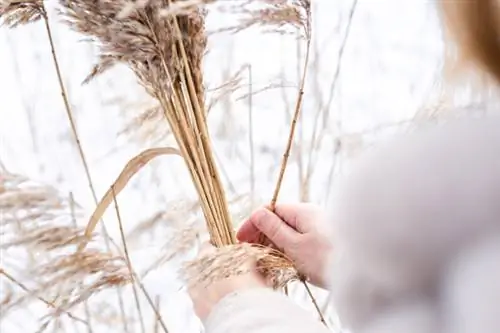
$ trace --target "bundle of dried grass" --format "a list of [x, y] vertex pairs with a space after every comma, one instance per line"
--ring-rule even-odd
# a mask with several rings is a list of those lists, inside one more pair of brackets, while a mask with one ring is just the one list
[[[87, 247], [97, 224], [104, 212], [133, 175], [152, 159], [160, 155], [181, 155], [187, 166], [196, 189], [212, 243], [219, 247], [228, 246], [204, 264], [197, 263], [190, 267], [190, 276], [204, 277], [208, 281], [212, 275], [238, 274], [239, 258], [255, 257], [262, 271], [275, 278], [275, 287], [279, 287], [290, 280], [298, 277], [289, 260], [278, 251], [258, 247], [234, 246], [236, 240], [227, 201], [212, 150], [206, 119], [205, 94], [202, 71], [202, 59], [206, 46], [206, 34], [204, 30], [204, 10], [199, 6], [213, 1], [154, 0], [138, 1], [128, 1], [60, 0], [60, 14], [69, 26], [81, 33], [94, 39], [101, 48], [100, 61], [83, 82], [90, 81], [117, 63], [125, 63], [135, 74], [147, 93], [157, 101], [159, 107], [154, 107], [148, 116], [150, 120], [160, 112], [167, 121], [180, 149], [156, 148], [147, 150], [130, 161], [98, 205], [82, 236], [81, 232], [71, 229], [58, 229], [50, 239], [39, 240], [42, 233], [32, 232], [23, 241], [11, 242], [11, 246], [36, 242], [54, 249], [79, 244], [78, 251], [71, 255], [76, 266], [71, 266], [65, 257], [59, 257], [36, 273], [49, 275], [46, 286], [82, 274], [102, 273], [99, 277], [93, 276], [92, 283], [87, 287], [75, 286], [67, 290], [63, 305], [68, 308], [87, 298], [91, 290], [98, 290], [104, 285], [129, 283], [130, 274], [122, 274], [121, 268], [125, 260], [120, 257], [99, 257]], [[252, 2], [244, 1], [237, 7], [246, 17], [236, 31], [255, 25], [274, 27], [273, 31], [284, 32], [283, 27], [288, 24], [300, 29], [307, 42], [307, 52], [292, 124], [277, 184], [270, 207], [274, 209], [292, 144], [295, 128], [302, 104], [311, 35], [309, 0], [258, 0], [264, 9], [247, 8]], [[34, 21], [46, 15], [42, 0], [32, 1], [0, 0], [0, 17], [11, 26]], [[107, 261], [113, 264], [110, 270], [100, 264]], [[58, 245], [48, 246], [59, 241]]]
[[[159, 107], [172, 130], [197, 191], [212, 243], [219, 247], [236, 244], [236, 240], [224, 191], [215, 163], [207, 126], [201, 64], [206, 42], [204, 30], [204, 12], [199, 6], [201, 2], [157, 0], [131, 3], [127, 1], [99, 2], [87, 0], [67, 1], [61, 0], [61, 14], [73, 29], [97, 40], [101, 48], [100, 60], [86, 80], [88, 82], [117, 63], [125, 63], [131, 68], [148, 93], [159, 102]], [[262, 0], [263, 9], [247, 9], [251, 2], [245, 1], [239, 7], [245, 15], [241, 30], [259, 23], [265, 26], [275, 26], [278, 31], [288, 24], [300, 29], [309, 47], [311, 37], [310, 28], [310, 0], [296, 0], [288, 1]], [[130, 161], [98, 205], [87, 226], [87, 235], [93, 232], [100, 218], [113, 199], [113, 193], [119, 193], [131, 177], [153, 158], [159, 155], [179, 153], [171, 148], [155, 148], [144, 152]], [[301, 109], [309, 52], [307, 52], [294, 115], [277, 185], [270, 207], [274, 210], [292, 144], [295, 127]], [[281, 260], [285, 257], [275, 256]]]
[[247, 273], [250, 268], [248, 264], [249, 259], [253, 259], [257, 264], [257, 268], [270, 278], [269, 283], [276, 289], [283, 287], [286, 283], [298, 278], [295, 270], [290, 260], [288, 260], [279, 252], [268, 247], [259, 247], [248, 244], [239, 244], [217, 249], [213, 252], [208, 252], [196, 261], [189, 262], [183, 267], [182, 272], [189, 285], [208, 286], [215, 281], [219, 281], [231, 276]]
[[[236, 242], [223, 187], [216, 167], [208, 132], [204, 107], [204, 93], [201, 64], [206, 44], [206, 37], [204, 33], [204, 14], [198, 6], [185, 6], [181, 12], [171, 10], [169, 5], [176, 1], [156, 0], [142, 2], [131, 7], [129, 1], [102, 1], [79, 0], [75, 1], [60, 1], [62, 8], [61, 13], [68, 23], [73, 29], [98, 40], [101, 46], [100, 61], [86, 80], [88, 81], [118, 62], [126, 63], [134, 72], [149, 94], [159, 102], [161, 110], [169, 124], [199, 195], [201, 205], [209, 230], [212, 242], [218, 246], [228, 245]], [[88, 234], [95, 226], [89, 225]]]

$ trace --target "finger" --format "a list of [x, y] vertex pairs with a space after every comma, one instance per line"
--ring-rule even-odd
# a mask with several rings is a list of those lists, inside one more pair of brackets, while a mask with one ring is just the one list
[[[274, 213], [279, 216], [282, 220], [294, 229], [300, 232], [305, 232], [308, 230], [301, 230], [305, 228], [297, 228], [302, 226], [298, 223], [297, 212], [297, 204], [276, 204]], [[244, 222], [241, 226], [237, 233], [237, 239], [241, 242], [254, 243], [258, 243], [260, 238], [261, 231], [254, 225], [250, 219]], [[269, 209], [267, 206], [262, 209]]]
[[253, 214], [250, 219], [251, 223], [261, 232], [266, 236], [276, 245], [280, 248], [287, 248], [290, 244], [296, 240], [298, 233], [287, 224], [278, 216], [267, 209], [260, 209]]
[[275, 207], [274, 213], [277, 215], [285, 222], [291, 227], [294, 229], [297, 229], [297, 204], [286, 204], [280, 203], [282, 204], [277, 204]]
[[311, 229], [321, 217], [320, 212], [315, 204], [301, 203], [299, 204], [280, 204], [276, 205], [274, 213], [277, 215], [290, 226], [297, 231], [303, 233], [308, 233]]
[[236, 236], [239, 241], [241, 242], [250, 243], [254, 243], [258, 242], [259, 235], [261, 232], [256, 227], [250, 220], [246, 220], [242, 225], [237, 232]]

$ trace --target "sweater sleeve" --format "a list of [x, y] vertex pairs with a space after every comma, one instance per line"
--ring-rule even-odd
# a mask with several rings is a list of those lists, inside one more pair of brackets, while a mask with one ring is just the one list
[[256, 288], [230, 294], [220, 301], [210, 314], [205, 323], [205, 333], [231, 333], [235, 332], [242, 333], [328, 333], [330, 332], [321, 322], [306, 311], [290, 301], [286, 296], [265, 288]]

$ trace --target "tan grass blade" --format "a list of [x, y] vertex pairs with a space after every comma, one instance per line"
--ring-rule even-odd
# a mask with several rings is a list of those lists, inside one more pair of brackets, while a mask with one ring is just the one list
[[181, 155], [178, 149], [170, 147], [162, 147], [158, 148], [153, 148], [144, 151], [130, 160], [126, 165], [118, 177], [105, 194], [97, 206], [87, 224], [85, 231], [85, 235], [86, 239], [79, 245], [78, 250], [79, 251], [83, 250], [87, 244], [90, 237], [94, 231], [99, 221], [106, 210], [113, 201], [114, 193], [119, 194], [127, 184], [131, 178], [153, 159], [159, 156], [166, 155]]

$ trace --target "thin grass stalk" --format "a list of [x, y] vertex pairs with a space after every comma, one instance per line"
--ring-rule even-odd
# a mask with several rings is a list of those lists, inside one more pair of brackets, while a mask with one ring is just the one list
[[[133, 271], [127, 246], [120, 212], [114, 188], [112, 185], [113, 200], [116, 214], [119, 226], [120, 233], [127, 266], [129, 270], [130, 276], [132, 281], [134, 281], [134, 277], [132, 271]], [[145, 333], [146, 331], [141, 308], [138, 294], [137, 289], [135, 283], [132, 283], [132, 287], [133, 291], [136, 308], [138, 313], [141, 330], [142, 333]]]
[[284, 152], [277, 182], [271, 202], [269, 207], [271, 211], [275, 211], [276, 204], [279, 194], [284, 176], [288, 162], [296, 128], [297, 123], [302, 107], [305, 84], [306, 80], [310, 54], [310, 49], [311, 41], [308, 37], [306, 44], [306, 50], [303, 70], [299, 87], [299, 90], [295, 107], [294, 115], [293, 116], [286, 148]]
[[324, 124], [328, 123], [328, 120], [331, 102], [332, 102], [338, 81], [340, 77], [340, 74], [343, 63], [346, 46], [349, 39], [350, 34], [353, 20], [358, 4], [358, 0], [354, 0], [348, 16], [348, 19], [346, 29], [338, 54], [338, 60], [337, 64], [330, 89], [329, 88], [330, 93], [328, 101], [324, 107], [318, 109], [317, 114], [316, 112], [313, 128], [313, 136], [311, 142], [311, 148], [308, 163], [306, 170], [306, 179], [310, 179], [312, 172], [314, 168], [314, 164], [312, 156], [313, 148], [317, 145], [316, 140], [320, 145], [323, 137], [321, 134], [318, 138], [315, 134], [319, 131], [317, 129], [319, 125], [319, 120], [322, 110], [325, 114]]
[[248, 73], [248, 115], [249, 133], [248, 140], [249, 138], [250, 161], [250, 184], [251, 204], [252, 210], [255, 205], [255, 154], [253, 126], [253, 84], [252, 67], [249, 63], [247, 67]]
[[331, 193], [331, 188], [333, 181], [335, 177], [335, 172], [340, 166], [340, 162], [338, 156], [342, 149], [342, 145], [338, 139], [335, 144], [335, 146], [331, 155], [332, 155], [333, 161], [332, 159], [332, 164], [327, 178], [326, 187], [326, 200], [329, 200]]
[[[155, 312], [154, 320], [153, 333], [159, 333], [159, 317], [158, 317]], [[159, 310], [161, 305], [160, 302], [160, 297], [158, 294], [155, 298], [155, 307]]]
[[79, 333], [81, 332], [80, 328], [75, 321], [72, 321], [72, 324], [73, 332]]
[[[39, 159], [40, 153], [37, 138], [37, 128], [33, 120], [33, 101], [22, 96], [22, 100], [23, 106], [26, 113], [28, 126], [30, 132], [31, 144], [35, 154]], [[22, 88], [21, 75], [21, 70], [18, 61], [14, 61], [13, 67], [16, 80], [18, 86], [20, 92]], [[16, 54], [17, 52], [16, 48], [14, 47], [15, 43], [10, 35], [6, 34], [7, 41], [10, 47], [12, 54]]]
[[[87, 299], [83, 303], [85, 318], [88, 323], [87, 328], [87, 333], [92, 333], [94, 332], [91, 320], [91, 314]], [[75, 228], [77, 227], [77, 224], [75, 210], [75, 203], [73, 193], [70, 193], [69, 197], [70, 211], [72, 223]], [[129, 332], [126, 329], [125, 332]]]
[[96, 196], [92, 180], [91, 179], [89, 167], [82, 147], [80, 139], [73, 116], [73, 114], [68, 97], [67, 91], [65, 86], [63, 80], [58, 58], [56, 53], [54, 40], [47, 13], [44, 7], [43, 14], [43, 19], [49, 41], [51, 52], [52, 57], [58, 81], [59, 86], [61, 91], [61, 95], [70, 125], [73, 136], [77, 145], [78, 150], [84, 169], [88, 183], [97, 205], [97, 196]]
[[134, 271], [134, 276], [136, 281], [138, 281], [138, 285], [141, 290], [146, 298], [150, 306], [153, 310], [158, 320], [157, 320], [160, 325], [161, 326], [164, 333], [169, 333], [169, 331], [159, 311], [159, 308], [157, 308], [154, 301], [149, 294], [142, 283], [138, 280], [138, 276]]
[[168, 329], [162, 319], [158, 309], [147, 291], [144, 286], [140, 281], [138, 276], [132, 266], [129, 254], [124, 231], [120, 212], [115, 193], [114, 186], [112, 186], [113, 199], [118, 220], [121, 238], [127, 264], [131, 278], [132, 278], [133, 284], [132, 284], [136, 306], [138, 312], [141, 325], [141, 331], [144, 333], [145, 329], [142, 312], [136, 287], [136, 283], [137, 284], [146, 298], [148, 302], [152, 308], [157, 318], [165, 333], [168, 333]]
[[216, 151], [214, 149], [214, 157], [220, 168], [221, 172], [221, 173], [225, 178], [230, 191], [231, 191], [233, 195], [237, 195], [237, 191], [235, 186], [231, 180], [229, 174], [226, 169], [221, 162], [222, 161]]
[[63, 327], [63, 323], [59, 320], [61, 319], [57, 318], [54, 320], [53, 331], [51, 332], [56, 333], [62, 330], [64, 326]]
[[[349, 16], [348, 26], [346, 28], [346, 33], [340, 50], [339, 51], [339, 61], [337, 65], [336, 70], [334, 77], [334, 81], [332, 84], [331, 95], [331, 99], [333, 99], [333, 93], [335, 90], [336, 84], [340, 75], [341, 63], [346, 45], [349, 37], [353, 20], [358, 4], [358, 0], [354, 0]], [[342, 148], [340, 140], [338, 141], [335, 147], [332, 155], [334, 160], [332, 162], [332, 166], [330, 169], [328, 176], [326, 192], [326, 200], [330, 197], [331, 190], [331, 186], [334, 178], [335, 171], [339, 166], [339, 162], [337, 157], [340, 152]], [[341, 134], [342, 130], [342, 119], [343, 118], [339, 117], [338, 130]], [[327, 108], [326, 117], [330, 116]]]
[[322, 313], [322, 311], [318, 304], [318, 303], [311, 290], [308, 284], [304, 279], [302, 282], [310, 298], [311, 299], [316, 311], [318, 314], [321, 322], [326, 326], [327, 326], [326, 320], [325, 319]]
[[[288, 162], [296, 128], [297, 122], [299, 118], [302, 107], [305, 85], [307, 77], [311, 46], [311, 39], [309, 35], [306, 41], [306, 47], [304, 63], [295, 107], [286, 148], [284, 153], [277, 183], [269, 208], [270, 210], [274, 212], [276, 208], [276, 204], [279, 194], [286, 169]], [[308, 286], [305, 280], [300, 280], [308, 292], [309, 296], [315, 307], [322, 322], [326, 324], [324, 317], [320, 309], [317, 305], [317, 302], [314, 296], [310, 291]], [[269, 240], [261, 239], [261, 243], [269, 243]], [[267, 237], [260, 237], [263, 238]]]
[[[297, 118], [298, 134], [297, 155], [296, 159], [297, 163], [299, 183], [299, 189], [300, 201], [308, 201], [308, 193], [307, 184], [302, 181], [304, 172], [303, 153], [303, 148], [304, 138], [303, 129], [304, 125], [303, 122], [303, 118], [299, 115], [298, 120]], [[300, 39], [297, 39], [296, 48], [297, 60], [297, 77], [300, 83], [301, 77], [301, 65], [299, 59], [301, 59], [301, 44]]]
[[67, 315], [68, 317], [85, 325], [89, 325], [86, 321], [80, 318], [75, 316], [71, 313], [67, 311], [61, 309], [56, 305], [52, 302], [45, 299], [39, 296], [38, 296], [21, 282], [12, 275], [0, 267], [0, 275], [3, 275], [5, 278], [13, 283], [28, 294], [31, 295], [35, 295], [34, 297], [38, 300], [45, 304], [49, 307]]
[[[65, 86], [56, 51], [52, 32], [47, 12], [45, 6], [43, 6], [42, 15], [49, 42], [53, 61], [61, 93], [62, 98], [73, 136], [75, 140], [81, 161], [85, 172], [89, 187], [91, 191], [93, 199], [96, 205], [98, 205], [98, 200], [86, 157], [82, 147], [80, 139], [73, 116], [73, 114], [68, 97], [67, 91]], [[117, 289], [117, 295], [125, 331], [128, 332], [127, 325], [127, 320], [125, 316], [123, 297], [120, 286]], [[111, 252], [110, 242], [112, 242], [104, 223], [100, 223], [107, 251]]]
[[[305, 174], [302, 174], [300, 181], [305, 184], [310, 182], [310, 175], [313, 171], [311, 160], [314, 158], [314, 150], [317, 146], [320, 150], [322, 144], [316, 145], [316, 137], [320, 136], [320, 143], [325, 131], [326, 131], [327, 126], [323, 125], [321, 129], [321, 133], [317, 134], [320, 115], [325, 111], [324, 109], [330, 106], [331, 102], [325, 106], [323, 93], [322, 92], [321, 83], [319, 79], [319, 73], [321, 73], [321, 69], [319, 67], [321, 59], [321, 51], [318, 43], [318, 39], [313, 39], [314, 60], [312, 64], [312, 69], [314, 73], [314, 77], [312, 81], [312, 90], [317, 92], [317, 97], [314, 98], [316, 113], [314, 117], [313, 128], [310, 144], [306, 170]], [[330, 88], [330, 102], [333, 95]]]

